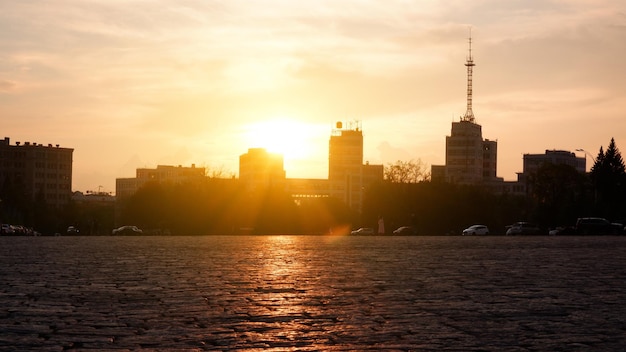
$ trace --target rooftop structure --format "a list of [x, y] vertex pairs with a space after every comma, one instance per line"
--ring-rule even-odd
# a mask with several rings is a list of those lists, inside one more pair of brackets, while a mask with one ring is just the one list
[[461, 119], [461, 121], [474, 122], [475, 118], [472, 109], [472, 82], [473, 68], [475, 65], [473, 61], [471, 45], [472, 41], [471, 36], [471, 30], [470, 28], [469, 45], [469, 53], [467, 57], [465, 65], [467, 68], [467, 109], [465, 115]]

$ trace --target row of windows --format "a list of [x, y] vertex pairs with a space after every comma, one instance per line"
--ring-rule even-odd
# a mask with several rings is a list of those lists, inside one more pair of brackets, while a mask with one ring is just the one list
[[447, 155], [459, 155], [466, 156], [477, 155], [476, 150], [462, 149], [450, 149], [450, 147], [447, 151]]
[[37, 154], [36, 155], [38, 159], [57, 160], [64, 161], [71, 161], [72, 155], [69, 153], [51, 153], [37, 152]]
[[71, 151], [63, 152], [51, 151], [39, 151], [33, 154], [32, 151], [24, 150], [14, 150], [8, 151], [0, 151], [0, 158], [21, 158], [34, 157], [38, 159], [59, 160], [68, 161], [72, 161], [72, 155]]
[[35, 178], [38, 179], [46, 178], [48, 179], [52, 179], [69, 180], [71, 177], [67, 174], [46, 173], [40, 172], [36, 172], [35, 174]]
[[27, 165], [23, 162], [16, 162], [12, 163], [8, 162], [6, 162], [5, 161], [4, 166], [8, 168], [8, 167], [21, 168], [25, 168], [26, 166]]
[[[46, 168], [51, 170], [54, 169], [68, 170], [71, 169], [71, 165], [60, 163], [62, 164], [39, 162], [35, 162], [35, 168], [40, 169]], [[2, 167], [9, 168], [25, 168], [30, 164], [23, 161], [16, 161], [12, 162], [6, 161], [2, 163]]]
[[330, 148], [329, 149], [329, 155], [333, 155], [337, 154], [339, 155], [344, 154], [353, 155], [358, 154], [362, 154], [363, 152], [363, 148], [345, 147], [341, 148], [337, 147], [332, 147]]
[[297, 194], [293, 193], [295, 194], [291, 194], [292, 198], [326, 198], [330, 196], [327, 194]]
[[68, 169], [71, 167], [67, 164], [60, 163], [50, 163], [50, 162], [46, 164], [45, 162], [35, 162], [35, 167], [38, 168], [46, 168], [47, 166], [47, 169]]
[[[40, 172], [36, 172], [34, 176], [36, 180], [46, 179], [55, 180], [69, 181], [72, 177], [68, 174], [44, 173]], [[24, 179], [25, 174], [20, 172], [3, 172], [0, 168], [0, 177], [9, 177], [15, 179]]]
[[447, 165], [472, 165], [477, 164], [475, 159], [450, 159], [452, 160], [448, 160]]
[[[68, 190], [70, 189], [70, 185], [66, 183], [59, 183], [61, 184], [53, 183], [48, 183], [46, 184], [45, 185], [46, 189], [50, 190], [51, 189], [55, 189]], [[44, 187], [44, 183], [38, 182], [35, 185], [36, 189], [41, 189]]]
[[459, 147], [471, 147], [480, 145], [478, 144], [483, 142], [475, 139], [449, 139], [447, 140], [447, 144], [448, 146]]

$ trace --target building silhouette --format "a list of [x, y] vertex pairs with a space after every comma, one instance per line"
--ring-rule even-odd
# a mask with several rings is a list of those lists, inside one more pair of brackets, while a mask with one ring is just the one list
[[541, 167], [547, 164], [556, 165], [566, 165], [570, 166], [580, 173], [584, 174], [586, 171], [586, 157], [577, 157], [575, 153], [563, 150], [545, 150], [545, 154], [523, 154], [523, 170], [521, 173], [517, 173], [517, 181], [508, 183], [513, 186], [514, 193], [522, 195], [529, 195], [527, 194], [533, 191], [529, 181], [532, 175], [536, 173], [539, 169]]
[[540, 167], [545, 164], [564, 165], [568, 165], [574, 168], [581, 173], [586, 173], [586, 157], [577, 157], [575, 153], [563, 150], [546, 150], [544, 154], [523, 154], [523, 174], [529, 174], [536, 171]]
[[277, 186], [281, 187], [298, 202], [311, 198], [334, 197], [342, 201], [353, 210], [360, 212], [362, 208], [365, 190], [374, 182], [383, 180], [383, 165], [371, 165], [363, 162], [363, 136], [360, 122], [356, 121], [345, 124], [339, 121], [332, 130], [329, 142], [329, 168], [328, 179], [287, 178], [283, 166], [282, 156], [269, 153], [261, 148], [249, 149], [248, 153], [240, 155], [239, 176], [240, 182], [249, 190], [256, 190], [260, 187]]
[[250, 149], [239, 157], [239, 180], [250, 192], [267, 186], [282, 187], [298, 204], [308, 199], [317, 198], [333, 197], [342, 201], [354, 211], [361, 212], [363, 205], [363, 200], [366, 190], [372, 183], [383, 180], [383, 165], [371, 165], [363, 162], [363, 133], [359, 120], [346, 123], [337, 122], [332, 130], [328, 145], [328, 179], [300, 178], [287, 178], [283, 166], [283, 160], [282, 156], [270, 153], [261, 148]]
[[[337, 122], [331, 132], [329, 143], [329, 168], [328, 179], [287, 178], [282, 155], [269, 152], [263, 148], [251, 148], [245, 153], [239, 156], [239, 183], [247, 192], [256, 192], [271, 187], [277, 187], [290, 194], [296, 203], [312, 198], [329, 197], [334, 197], [342, 201], [353, 210], [361, 212], [366, 189], [374, 182], [379, 182], [383, 180], [383, 165], [371, 165], [367, 162], [363, 163], [363, 135], [360, 122], [354, 121], [346, 124]], [[181, 182], [207, 178], [205, 168], [197, 168], [194, 164], [190, 167], [158, 165], [156, 169], [142, 168], [136, 170], [136, 178], [116, 178], [116, 199], [121, 200], [133, 195], [145, 184], [152, 181]]]
[[45, 145], [31, 142], [16, 142], [14, 146], [10, 144], [10, 138], [6, 137], [0, 141], [0, 186], [3, 190], [10, 189], [23, 195], [28, 199], [37, 202], [42, 202], [51, 207], [61, 208], [69, 203], [71, 197], [73, 152], [73, 148], [63, 148], [58, 145], [49, 144]]
[[136, 177], [132, 178], [116, 178], [116, 199], [119, 200], [129, 197], [136, 193], [139, 188], [149, 182], [165, 182], [180, 183], [188, 181], [204, 179], [207, 171], [202, 167], [197, 167], [194, 163], [190, 167], [163, 165], [159, 165], [155, 168], [140, 168], [136, 169]]
[[469, 42], [469, 53], [466, 60], [467, 74], [467, 108], [465, 113], [458, 122], [452, 122], [450, 137], [446, 135], [446, 142], [445, 165], [433, 165], [431, 169], [431, 180], [436, 181], [442, 181], [459, 184], [487, 184], [492, 185], [504, 182], [502, 178], [497, 177], [497, 141], [482, 138], [482, 126], [476, 123], [472, 107], [473, 91], [473, 71], [474, 63], [471, 45], [472, 41], [470, 35]]
[[367, 162], [363, 164], [363, 136], [360, 122], [355, 121], [344, 124], [341, 122], [337, 122], [331, 134], [329, 142], [329, 172], [328, 176], [329, 188], [329, 196], [343, 200], [350, 208], [360, 211], [362, 207], [365, 188], [374, 182], [383, 180], [383, 165], [371, 165]]
[[247, 153], [240, 155], [239, 160], [239, 177], [240, 183], [250, 191], [254, 191], [270, 187], [274, 187], [285, 188], [285, 183], [286, 173], [284, 169], [284, 160], [282, 155], [269, 152], [263, 148], [250, 148]]

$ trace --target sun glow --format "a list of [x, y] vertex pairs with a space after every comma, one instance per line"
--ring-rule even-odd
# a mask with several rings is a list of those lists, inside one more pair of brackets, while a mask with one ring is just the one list
[[295, 120], [286, 118], [282, 118], [252, 123], [246, 126], [245, 137], [250, 148], [264, 148], [269, 152], [281, 154], [285, 160], [304, 159], [311, 156], [316, 149], [313, 141], [314, 137], [314, 128], [305, 123]]

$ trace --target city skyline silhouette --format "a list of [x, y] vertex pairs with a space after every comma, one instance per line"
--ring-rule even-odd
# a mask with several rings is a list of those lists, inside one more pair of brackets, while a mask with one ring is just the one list
[[0, 111], [4, 135], [13, 141], [52, 144], [75, 149], [72, 190], [113, 190], [116, 177], [131, 177], [136, 168], [195, 163], [210, 168], [237, 171], [237, 157], [249, 149], [281, 139], [267, 136], [283, 126], [296, 136], [290, 143], [305, 142], [294, 155], [285, 155], [286, 176], [320, 178], [327, 174], [328, 136], [334, 121], [361, 120], [364, 133], [364, 159], [374, 164], [386, 164], [401, 160], [420, 159], [428, 165], [443, 165], [449, 125], [466, 111], [466, 66], [468, 27], [472, 27], [474, 68], [473, 112], [486, 137], [498, 141], [498, 176], [512, 181], [522, 165], [521, 154], [557, 150], [584, 150], [593, 155], [613, 137], [619, 143], [626, 138], [626, 122], [621, 117], [626, 89], [618, 73], [624, 71], [623, 4], [616, 2], [564, 4], [538, 4], [489, 2], [480, 4], [412, 3], [273, 4], [272, 11], [263, 11], [264, 5], [233, 2], [212, 7], [200, 2], [154, 6], [103, 3], [91, 8], [71, 1], [57, 7], [8, 2], [1, 3], [0, 26], [9, 34], [0, 39], [6, 53], [0, 63]]

